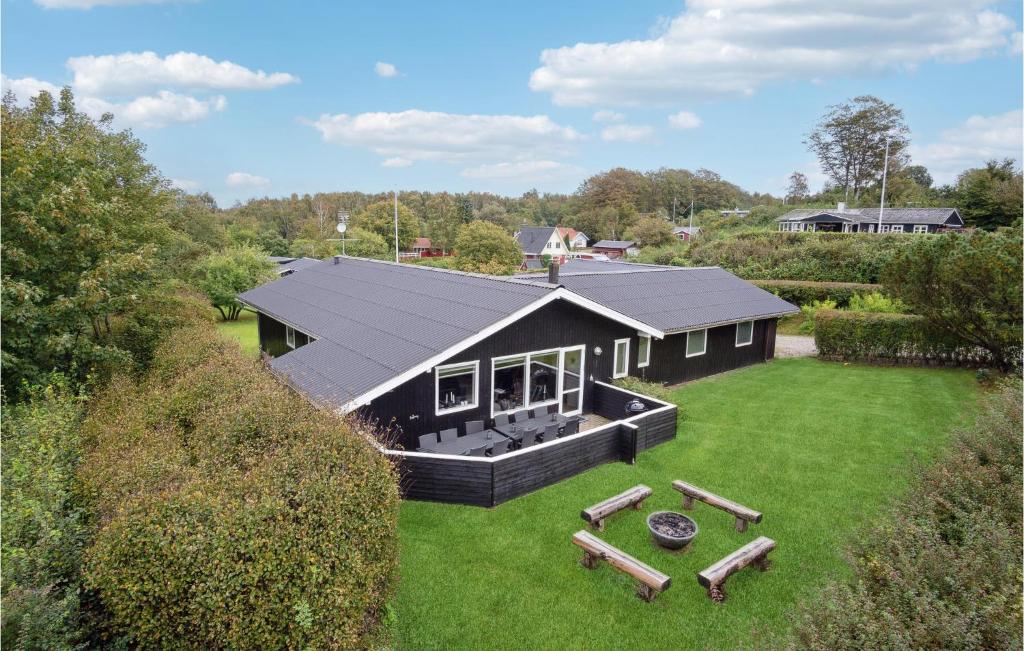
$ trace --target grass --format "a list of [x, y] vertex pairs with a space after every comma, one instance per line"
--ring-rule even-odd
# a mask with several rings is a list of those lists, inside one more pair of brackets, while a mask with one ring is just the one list
[[257, 328], [257, 319], [255, 313], [247, 310], [243, 310], [236, 321], [223, 321], [217, 312], [217, 327], [221, 334], [238, 341], [245, 355], [258, 356], [259, 352], [259, 346]]
[[777, 334], [784, 335], [807, 336], [812, 336], [811, 334], [800, 329], [805, 321], [805, 317], [802, 312], [779, 319], [777, 327]]
[[[785, 359], [676, 387], [671, 396], [686, 411], [677, 439], [642, 454], [635, 466], [612, 463], [492, 509], [417, 502], [403, 502], [400, 518], [401, 578], [395, 602], [398, 648], [528, 649], [721, 648], [773, 643], [787, 634], [789, 612], [800, 597], [811, 597], [827, 580], [851, 575], [843, 554], [846, 541], [907, 485], [915, 460], [927, 461], [947, 440], [952, 427], [972, 415], [978, 392], [970, 373], [946, 370], [849, 366], [808, 359]], [[636, 599], [630, 579], [603, 564], [593, 572], [579, 566], [580, 551], [570, 543], [572, 533], [584, 527], [579, 510], [640, 482], [655, 489], [642, 510], [613, 515], [600, 537], [673, 577], [673, 585], [651, 605]], [[671, 479], [684, 479], [764, 512], [764, 521], [739, 535], [730, 516], [700, 503], [692, 514], [701, 529], [691, 551], [680, 556], [653, 548], [643, 520], [652, 510], [679, 509], [681, 495], [669, 489]], [[694, 574], [760, 534], [777, 540], [773, 568], [764, 574], [748, 568], [727, 582], [728, 602], [715, 606], [696, 582]]]

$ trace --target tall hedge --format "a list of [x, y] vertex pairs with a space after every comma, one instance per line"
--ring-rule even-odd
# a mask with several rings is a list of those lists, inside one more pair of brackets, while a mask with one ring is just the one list
[[784, 300], [799, 306], [806, 305], [816, 301], [834, 301], [838, 307], [846, 307], [854, 295], [865, 294], [882, 291], [882, 286], [877, 284], [790, 280], [755, 280], [749, 281], [759, 287], [775, 294]]
[[819, 310], [815, 317], [815, 342], [820, 355], [827, 359], [854, 361], [901, 363], [931, 363], [976, 366], [990, 363], [991, 359], [987, 352], [930, 326], [925, 319], [917, 315], [842, 311], [836, 310]]
[[957, 436], [951, 448], [930, 468], [924, 468], [917, 483], [876, 523], [857, 537], [852, 550], [853, 582], [832, 584], [798, 608], [792, 649], [828, 650], [851, 649], [1021, 649], [1021, 539], [1022, 447], [1021, 384], [1015, 380], [988, 396], [976, 422]]
[[80, 473], [84, 496], [96, 516], [97, 536], [86, 554], [86, 581], [112, 615], [117, 632], [130, 635], [141, 648], [355, 648], [370, 645], [393, 589], [398, 557], [396, 534], [398, 495], [396, 475], [390, 465], [362, 435], [279, 384], [258, 362], [243, 358], [235, 344], [222, 340], [210, 326], [179, 329], [156, 351], [149, 374], [142, 381], [120, 376], [97, 400], [82, 428], [86, 451]]

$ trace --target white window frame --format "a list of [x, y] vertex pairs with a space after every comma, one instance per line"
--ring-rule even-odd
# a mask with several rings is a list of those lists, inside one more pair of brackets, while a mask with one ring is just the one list
[[[578, 345], [561, 348], [559, 355], [558, 396], [558, 409], [564, 415], [569, 416], [582, 414], [583, 408], [584, 389], [586, 382], [586, 345]], [[580, 361], [580, 385], [578, 389], [568, 389], [569, 392], [579, 392], [579, 409], [571, 411], [563, 411], [565, 393], [567, 392], [564, 386], [564, 371], [565, 365], [564, 360], [566, 353], [575, 350], [579, 350], [581, 354]]]
[[[510, 414], [525, 409], [533, 409], [554, 404], [560, 404], [562, 391], [562, 363], [563, 353], [566, 348], [556, 348], [501, 356], [491, 358], [491, 377], [489, 401], [491, 417], [500, 414]], [[506, 410], [494, 410], [494, 380], [496, 363], [506, 359], [523, 358], [524, 372], [524, 394], [523, 405]], [[556, 386], [555, 397], [541, 402], [530, 402], [530, 396], [532, 392], [531, 379], [529, 371], [533, 356], [549, 355], [553, 353], [559, 355], [556, 370]], [[566, 349], [579, 348], [579, 346], [570, 346]]]
[[[480, 387], [479, 374], [479, 360], [475, 360], [471, 362], [463, 362], [439, 365], [434, 368], [435, 386], [435, 398], [434, 402], [435, 412], [435, 416], [443, 415], [477, 408], [479, 405], [479, 391]], [[440, 401], [439, 388], [440, 372], [445, 370], [461, 367], [472, 367], [473, 379], [473, 402], [446, 409], [439, 409]]]
[[888, 233], [890, 230], [890, 225], [886, 224], [882, 224], [878, 232], [881, 234]]
[[[707, 346], [707, 328], [689, 331], [686, 334], [687, 338], [686, 343], [686, 352], [685, 357], [688, 358], [699, 356], [706, 354]], [[689, 342], [691, 334], [698, 332], [703, 332], [703, 345], [700, 352], [692, 353], [689, 352]]]
[[286, 325], [286, 346], [292, 349], [296, 349], [296, 332], [294, 328]]
[[892, 225], [890, 228], [890, 232], [895, 233], [900, 233], [904, 232], [904, 227], [901, 223], [897, 225]]
[[928, 225], [913, 225], [913, 234], [928, 234]]
[[[615, 340], [613, 348], [613, 367], [612, 378], [617, 379], [628, 376], [629, 370], [629, 355], [630, 339], [627, 338]], [[625, 344], [624, 358], [625, 362], [623, 372], [619, 373], [618, 371], [619, 351], [619, 345], [623, 343]]]
[[[638, 333], [638, 353], [637, 368], [644, 368], [650, 365], [651, 348], [652, 340], [651, 335], [644, 333]], [[643, 347], [644, 340], [646, 340], [646, 348]], [[641, 357], [641, 353], [645, 353], [643, 357]]]
[[[735, 343], [735, 347], [742, 347], [751, 345], [753, 341], [754, 327], [754, 323], [753, 319], [748, 321], [739, 322], [736, 324]], [[745, 342], [741, 342], [739, 337], [740, 333], [740, 326], [746, 324], [750, 324], [750, 335], [749, 340]]]

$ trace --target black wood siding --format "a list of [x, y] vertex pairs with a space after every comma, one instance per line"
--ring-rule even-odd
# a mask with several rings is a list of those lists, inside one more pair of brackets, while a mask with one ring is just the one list
[[672, 384], [695, 379], [767, 360], [773, 358], [776, 319], [755, 321], [751, 345], [739, 347], [735, 346], [736, 326], [732, 324], [708, 329], [705, 355], [686, 358], [686, 333], [668, 335], [662, 340], [652, 339], [650, 365], [644, 368], [636, 368], [637, 356], [634, 343], [630, 352], [631, 359], [630, 374], [653, 381]]
[[[262, 313], [257, 313], [257, 322], [260, 350], [272, 357], [277, 357], [293, 350], [286, 344], [286, 325]], [[306, 345], [309, 341], [308, 336], [296, 329], [295, 334], [295, 344], [296, 348]]]
[[[586, 345], [584, 360], [584, 411], [591, 411], [593, 380], [607, 381], [612, 375], [614, 340], [624, 338], [631, 338], [631, 354], [635, 359], [636, 330], [605, 317], [562, 300], [556, 300], [462, 352], [446, 360], [442, 364], [479, 360], [479, 403], [477, 408], [435, 417], [435, 376], [433, 370], [422, 374], [374, 400], [362, 410], [363, 415], [382, 424], [391, 424], [400, 429], [400, 443], [407, 449], [416, 449], [418, 435], [454, 427], [462, 434], [464, 422], [471, 420], [483, 420], [490, 426], [491, 359], [495, 357], [580, 345]], [[600, 356], [594, 355], [595, 347], [603, 349]]]

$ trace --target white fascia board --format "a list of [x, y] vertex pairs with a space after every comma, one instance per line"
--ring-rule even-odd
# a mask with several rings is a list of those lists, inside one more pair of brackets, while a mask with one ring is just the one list
[[579, 295], [564, 287], [559, 287], [554, 293], [559, 297], [595, 313], [624, 324], [641, 332], [648, 334], [658, 339], [664, 339], [665, 333], [645, 323], [611, 309], [599, 303]]

